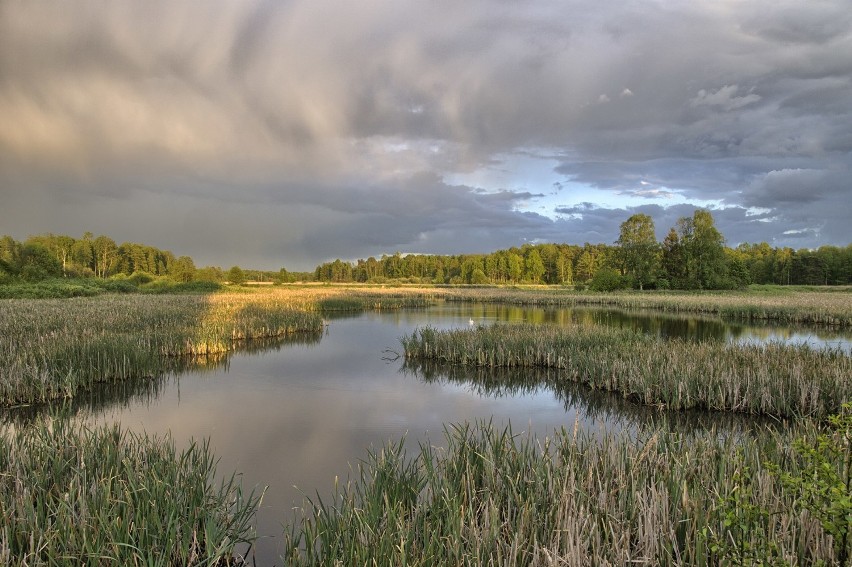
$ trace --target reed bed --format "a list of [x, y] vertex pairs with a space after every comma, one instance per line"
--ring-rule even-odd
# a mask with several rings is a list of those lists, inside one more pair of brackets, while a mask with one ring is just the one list
[[0, 518], [0, 564], [29, 566], [68, 565], [141, 565], [150, 566], [205, 565], [210, 566], [243, 564], [240, 553], [246, 553], [253, 540], [253, 518], [260, 499], [252, 493], [244, 494], [236, 476], [217, 483], [215, 462], [206, 443], [196, 444], [179, 453], [171, 439], [128, 433], [115, 424], [91, 430], [64, 419], [52, 421], [43, 420], [26, 427], [0, 429]]
[[295, 333], [319, 333], [322, 328], [321, 315], [282, 295], [244, 294], [217, 294], [213, 295], [175, 295], [167, 296], [117, 295], [59, 300], [0, 300], [0, 406], [42, 402], [60, 398], [70, 398], [100, 382], [113, 382], [132, 378], [156, 376], [202, 363], [200, 358], [232, 351], [245, 341], [285, 337]]
[[803, 345], [764, 344], [727, 344], [717, 341], [694, 342], [677, 339], [665, 340], [627, 330], [598, 327], [517, 324], [484, 326], [468, 329], [439, 331], [432, 328], [422, 328], [401, 339], [407, 359], [431, 359], [452, 364], [492, 368], [556, 368], [562, 371], [560, 379], [584, 383], [596, 389], [618, 392], [630, 399], [646, 404], [678, 410], [696, 408], [784, 417], [799, 416], [823, 417], [839, 411], [852, 392], [852, 357], [839, 350], [816, 350]]
[[338, 487], [333, 501], [308, 501], [301, 520], [287, 535], [287, 565], [484, 565], [523, 566], [784, 564], [788, 565], [837, 564], [832, 540], [809, 512], [796, 505], [796, 500], [767, 469], [767, 463], [781, 463], [785, 469], [796, 474], [798, 462], [789, 450], [792, 433], [758, 432], [745, 438], [723, 437], [713, 430], [691, 438], [663, 429], [642, 433], [637, 440], [609, 433], [603, 439], [580, 432], [557, 431], [553, 437], [541, 441], [484, 423], [446, 427], [444, 449], [421, 443], [419, 454], [407, 456], [402, 442], [387, 444], [358, 467], [358, 477]]
[[152, 295], [107, 295], [89, 298], [0, 300], [0, 406], [29, 404], [73, 397], [97, 383], [107, 383], [141, 377], [153, 377], [203, 364], [204, 360], [245, 347], [252, 342], [282, 339], [295, 334], [317, 334], [323, 329], [322, 312], [343, 310], [392, 309], [426, 306], [435, 296], [427, 290], [365, 289], [309, 287], [253, 290], [239, 289], [210, 294]]
[[712, 314], [727, 319], [749, 321], [771, 321], [787, 324], [805, 324], [844, 328], [852, 328], [852, 294], [848, 291], [817, 291], [797, 289], [768, 294], [756, 291], [688, 293], [682, 292], [630, 292], [606, 294], [582, 293], [557, 289], [514, 289], [485, 288], [444, 290], [443, 298], [449, 301], [482, 302], [541, 306], [564, 307], [587, 305], [610, 306], [622, 309], [652, 309], [671, 312]]

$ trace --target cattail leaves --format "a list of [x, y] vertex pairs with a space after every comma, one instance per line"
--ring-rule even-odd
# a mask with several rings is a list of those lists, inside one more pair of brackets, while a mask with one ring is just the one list
[[36, 422], [20, 428], [0, 428], [0, 515], [4, 518], [0, 540], [0, 565], [232, 565], [253, 541], [253, 521], [259, 498], [243, 491], [235, 475], [216, 482], [216, 464], [207, 443], [194, 443], [179, 453], [171, 439], [132, 434], [115, 425], [89, 429], [64, 419]]
[[770, 344], [728, 344], [718, 341], [693, 342], [679, 339], [665, 340], [630, 331], [603, 327], [503, 324], [455, 330], [420, 329], [401, 339], [407, 359], [429, 359], [457, 365], [496, 368], [553, 368], [561, 370], [561, 379], [585, 383], [593, 388], [619, 392], [626, 397], [642, 403], [680, 410], [696, 408], [778, 416], [825, 416], [837, 412], [852, 392], [852, 357], [840, 350], [820, 350], [798, 345]]

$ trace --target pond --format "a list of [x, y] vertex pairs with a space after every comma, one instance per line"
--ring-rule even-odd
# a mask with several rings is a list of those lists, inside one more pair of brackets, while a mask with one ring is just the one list
[[[368, 449], [405, 436], [411, 452], [423, 441], [442, 445], [444, 424], [488, 419], [500, 427], [511, 423], [514, 433], [531, 432], [542, 438], [558, 428], [598, 431], [611, 428], [631, 430], [640, 423], [660, 419], [660, 412], [639, 407], [618, 397], [573, 386], [556, 391], [543, 385], [548, 382], [540, 373], [506, 374], [405, 365], [398, 338], [426, 325], [448, 328], [505, 321], [600, 324], [629, 327], [664, 336], [733, 341], [760, 340], [806, 341], [817, 345], [849, 349], [850, 335], [799, 329], [745, 326], [707, 319], [588, 309], [552, 310], [491, 305], [441, 304], [428, 309], [365, 313], [330, 318], [324, 333], [233, 354], [199, 370], [146, 383], [117, 385], [95, 392], [90, 399], [79, 401], [78, 418], [93, 423], [120, 421], [128, 429], [171, 435], [179, 447], [186, 447], [191, 439], [209, 438], [222, 474], [240, 470], [244, 488], [269, 486], [256, 522], [260, 539], [255, 547], [257, 565], [280, 564], [282, 525], [290, 523], [306, 497], [328, 499], [336, 482], [357, 476], [357, 463], [366, 457]], [[749, 422], [746, 418], [697, 413], [667, 416], [686, 428]]]

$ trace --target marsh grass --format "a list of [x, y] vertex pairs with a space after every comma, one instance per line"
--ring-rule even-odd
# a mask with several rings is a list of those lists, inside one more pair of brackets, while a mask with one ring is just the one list
[[393, 309], [425, 306], [435, 298], [428, 290], [312, 288], [237, 289], [219, 293], [158, 295], [116, 294], [65, 299], [0, 299], [0, 406], [12, 406], [73, 397], [99, 383], [108, 383], [142, 377], [154, 377], [199, 366], [226, 353], [299, 334], [318, 335], [323, 329], [322, 312], [342, 310]]
[[4, 519], [0, 534], [0, 565], [141, 565], [150, 566], [242, 564], [238, 551], [245, 552], [253, 541], [253, 518], [260, 499], [254, 493], [244, 494], [236, 476], [216, 481], [216, 465], [207, 443], [194, 443], [179, 453], [171, 439], [132, 434], [115, 425], [91, 430], [64, 419], [42, 420], [24, 427], [5, 427], [0, 430], [0, 515]]
[[379, 294], [372, 292], [350, 292], [344, 295], [323, 298], [318, 301], [318, 309], [323, 312], [336, 312], [341, 311], [346, 312], [372, 310], [392, 310], [406, 308], [421, 308], [430, 305], [432, 301], [431, 296], [410, 293], [401, 295]]
[[618, 392], [627, 398], [645, 404], [679, 410], [697, 408], [785, 417], [794, 416], [824, 417], [839, 410], [852, 391], [852, 357], [839, 350], [815, 350], [804, 345], [764, 344], [728, 344], [718, 341], [693, 342], [677, 339], [664, 340], [627, 330], [598, 327], [517, 324], [484, 326], [467, 329], [438, 331], [432, 328], [422, 328], [401, 339], [406, 358], [434, 360], [452, 364], [490, 368], [554, 368], [563, 371], [560, 379], [584, 383], [596, 389]]
[[[688, 437], [663, 428], [642, 433], [635, 440], [616, 434], [594, 437], [582, 432], [557, 431], [553, 437], [541, 441], [484, 423], [448, 426], [442, 448], [423, 443], [418, 453], [409, 457], [400, 441], [373, 452], [358, 468], [358, 477], [338, 487], [334, 499], [307, 501], [302, 520], [287, 533], [288, 565], [629, 565], [715, 565], [726, 563], [708, 544], [736, 536], [736, 544], [758, 549], [773, 547], [785, 565], [803, 565], [835, 561], [831, 541], [814, 518], [793, 506], [793, 498], [766, 469], [766, 461], [796, 467], [788, 452], [792, 433], [758, 432], [744, 438], [724, 437], [713, 431]], [[743, 499], [769, 512], [751, 522], [749, 533], [731, 532], [724, 501], [738, 491], [745, 492]]]
[[786, 289], [783, 293], [767, 293], [760, 290], [736, 292], [667, 292], [581, 293], [560, 289], [518, 289], [504, 288], [443, 290], [443, 297], [449, 301], [480, 302], [555, 307], [566, 307], [586, 305], [597, 306], [610, 306], [625, 310], [648, 309], [680, 313], [702, 313], [715, 315], [725, 319], [745, 321], [771, 321], [786, 324], [804, 324], [844, 328], [852, 327], [852, 292], [849, 287], [838, 290], [827, 288], [817, 291], [807, 288]]
[[60, 300], [0, 300], [0, 405], [36, 403], [62, 398], [70, 398], [98, 383], [157, 376], [201, 365], [237, 348], [246, 341], [282, 338], [298, 333], [319, 333], [322, 328], [321, 316], [282, 296], [257, 294], [217, 294], [213, 295], [166, 295], [162, 296], [118, 295]]

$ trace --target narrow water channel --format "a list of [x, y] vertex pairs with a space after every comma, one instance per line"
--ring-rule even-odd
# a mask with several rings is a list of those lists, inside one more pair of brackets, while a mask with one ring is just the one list
[[[427, 309], [331, 317], [322, 336], [303, 337], [253, 352], [239, 352], [204, 369], [142, 385], [120, 385], [95, 393], [78, 408], [78, 419], [93, 423], [121, 421], [125, 428], [159, 434], [170, 433], [179, 447], [186, 447], [192, 439], [209, 438], [222, 474], [240, 470], [244, 487], [268, 487], [257, 521], [260, 538], [255, 548], [257, 565], [280, 564], [282, 524], [289, 523], [306, 497], [330, 497], [335, 481], [358, 476], [355, 468], [368, 449], [405, 436], [411, 452], [422, 442], [442, 443], [444, 424], [487, 419], [500, 426], [511, 424], [516, 433], [531, 431], [541, 438], [560, 428], [593, 430], [634, 428], [638, 422], [657, 419], [660, 413], [625, 402], [617, 396], [591, 392], [579, 386], [555, 392], [544, 385], [547, 381], [534, 374], [480, 377], [470, 371], [404, 365], [398, 338], [424, 325], [447, 328], [506, 321], [603, 324], [630, 327], [667, 337], [674, 336], [706, 340], [780, 340], [849, 349], [850, 336], [822, 332], [725, 324], [717, 320], [594, 310], [548, 310], [486, 305], [446, 304]], [[687, 427], [704, 427], [702, 420], [729, 420], [729, 416], [669, 416]]]

